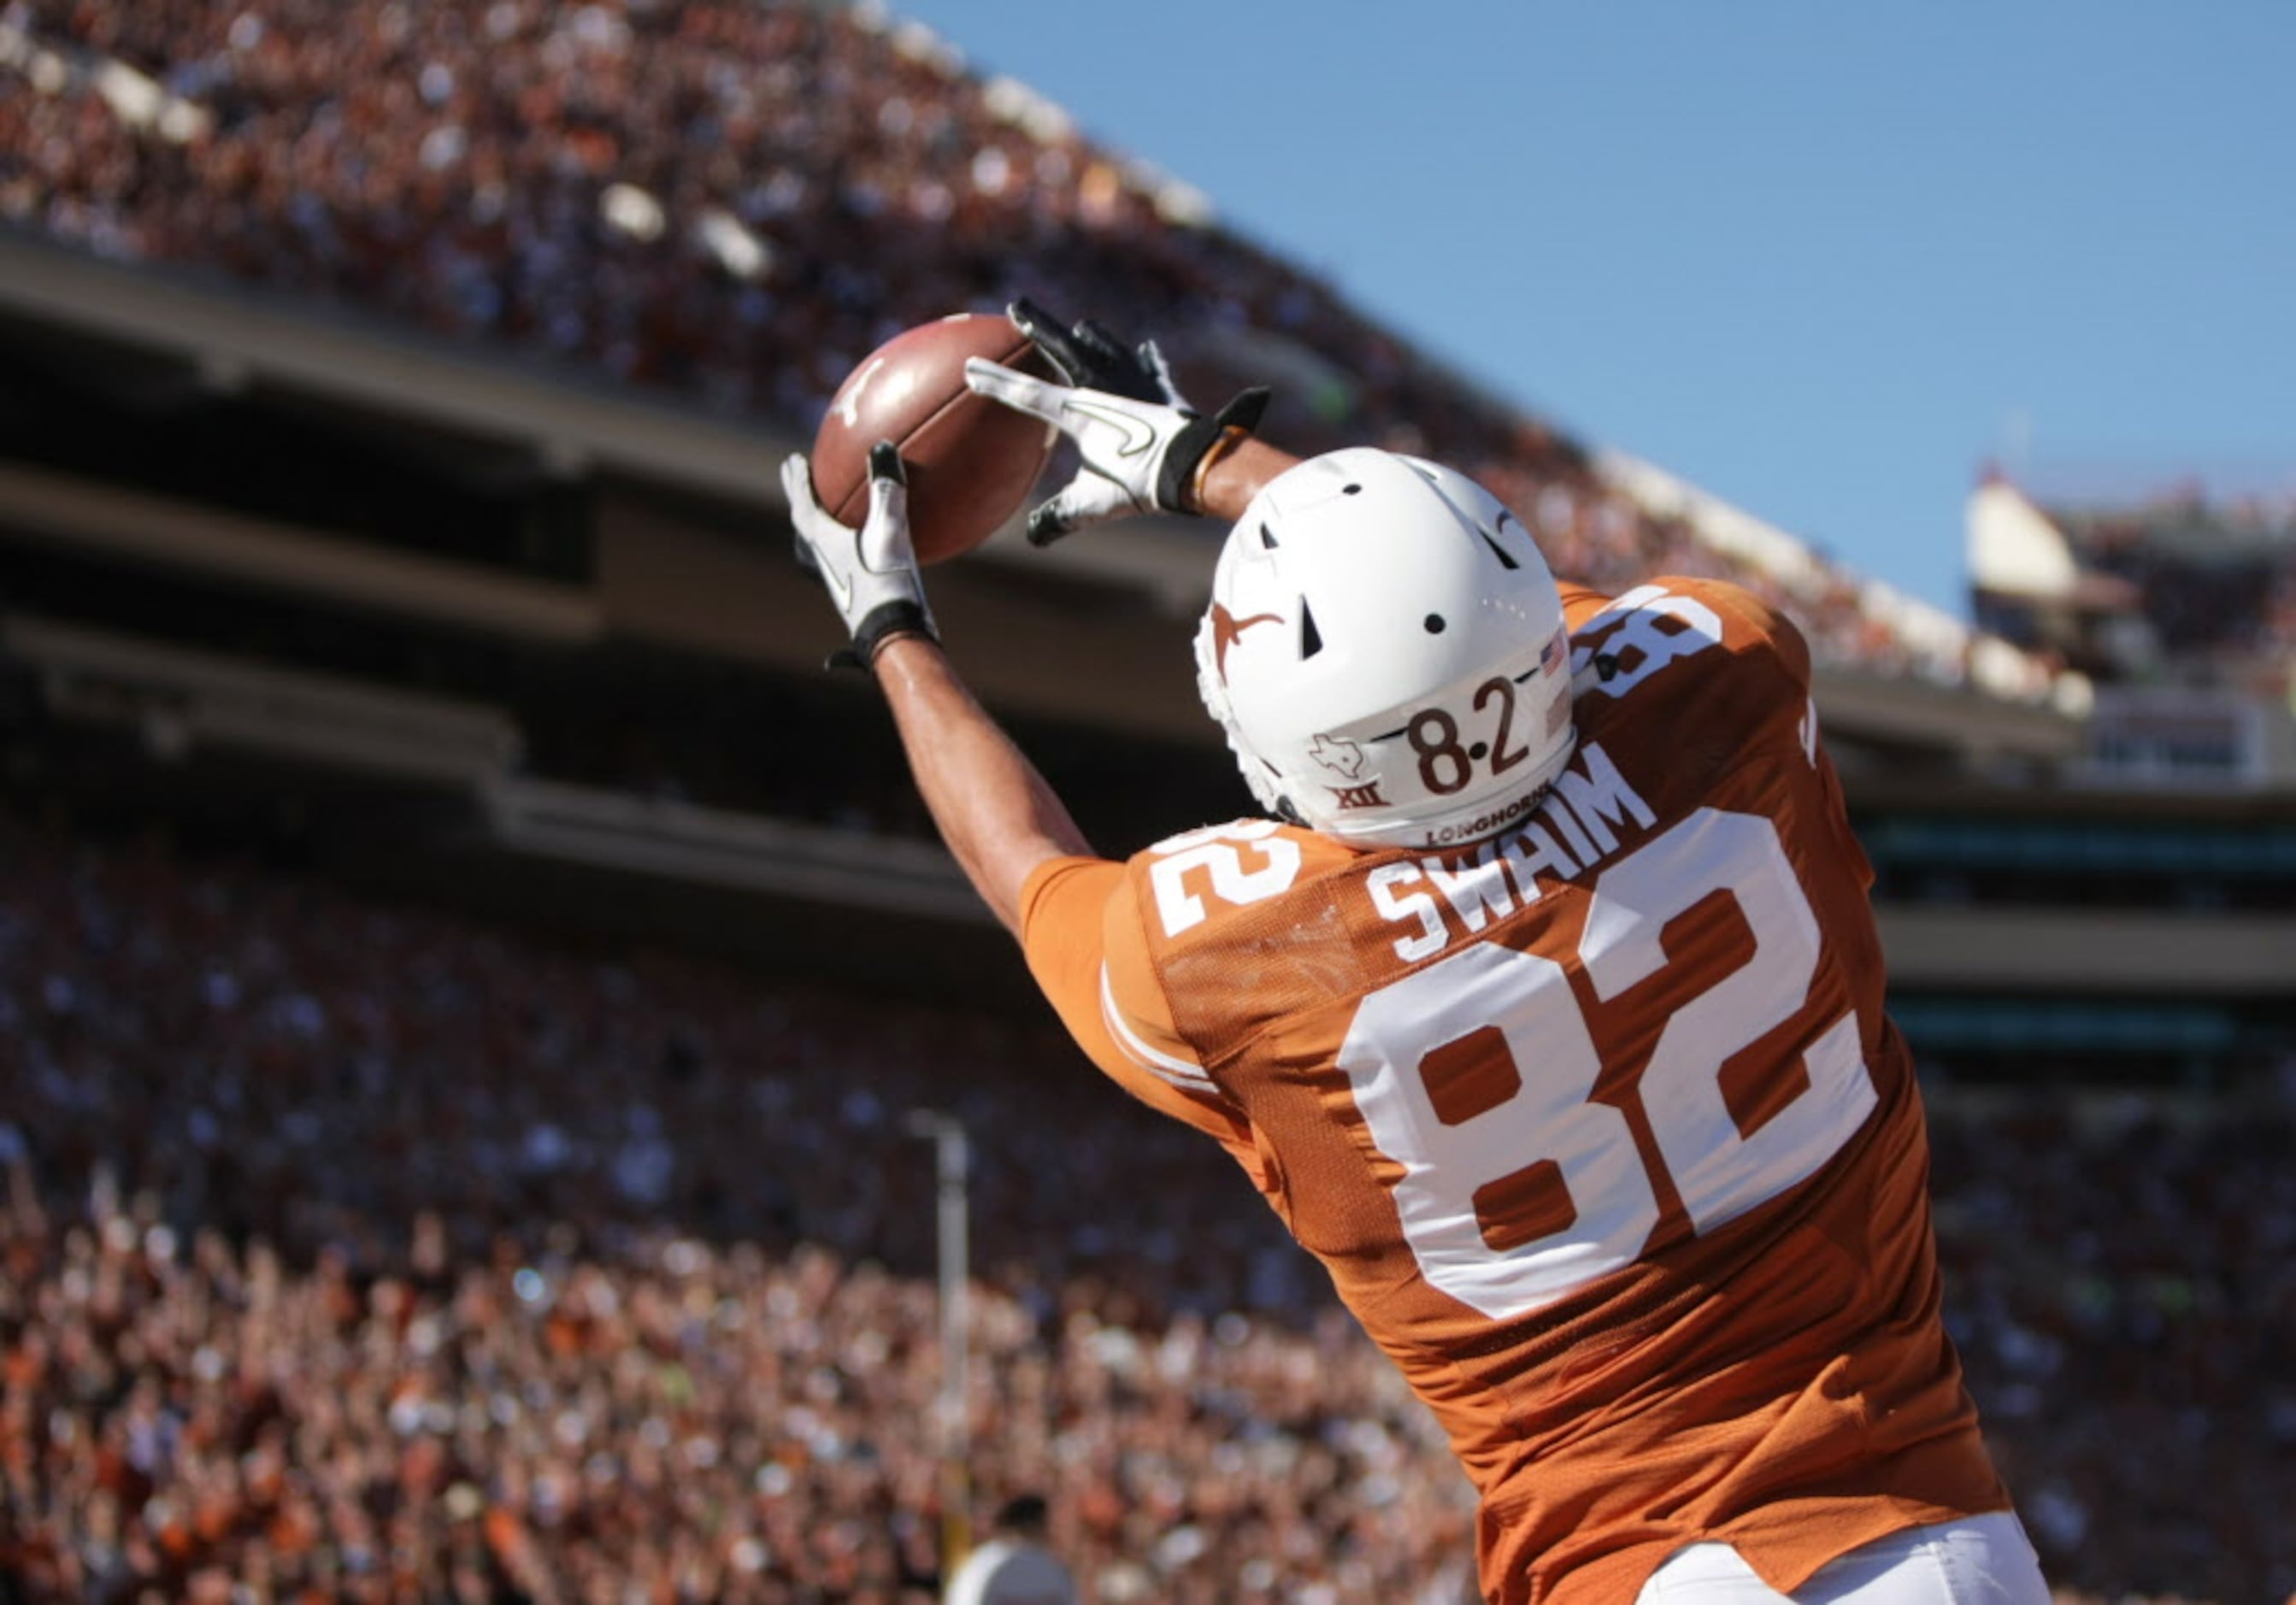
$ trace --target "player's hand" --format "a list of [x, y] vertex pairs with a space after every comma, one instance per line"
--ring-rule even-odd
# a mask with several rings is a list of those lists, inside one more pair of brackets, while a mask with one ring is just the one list
[[939, 638], [925, 597], [908, 527], [906, 476], [898, 451], [890, 442], [880, 442], [871, 449], [868, 512], [861, 530], [849, 529], [821, 507], [814, 495], [807, 457], [792, 453], [782, 465], [782, 481], [790, 504], [799, 562], [819, 577], [851, 636], [849, 645], [830, 656], [828, 667], [865, 669], [885, 642], [904, 635]]
[[1221, 453], [1252, 432], [1269, 399], [1266, 389], [1247, 389], [1210, 418], [1201, 415], [1179, 398], [1160, 352], [1151, 342], [1132, 351], [1088, 320], [1064, 332], [1043, 309], [1023, 301], [1010, 315], [1070, 382], [1066, 385], [1042, 381], [977, 357], [966, 362], [967, 384], [975, 392], [1048, 422], [1076, 443], [1081, 459], [1078, 471], [1067, 486], [1029, 513], [1026, 528], [1031, 544], [1045, 545], [1093, 522], [1154, 511], [1183, 514], [1197, 513], [1196, 491], [1201, 471]]

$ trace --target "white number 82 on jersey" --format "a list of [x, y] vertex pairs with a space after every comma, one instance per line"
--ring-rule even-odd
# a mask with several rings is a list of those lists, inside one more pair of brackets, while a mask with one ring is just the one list
[[[1589, 1097], [1604, 1068], [1562, 963], [1485, 940], [1365, 996], [1338, 1055], [1376, 1147], [1401, 1170], [1392, 1190], [1406, 1241], [1431, 1284], [1494, 1320], [1534, 1313], [1638, 1258], [1660, 1216], [1656, 1189], [1622, 1111]], [[1851, 1011], [1806, 1037], [1804, 1088], [1748, 1136], [1726, 1108], [1719, 1075], [1726, 1060], [1804, 1010], [1821, 954], [1819, 926], [1770, 820], [1706, 807], [1603, 872], [1592, 895], [1578, 955], [1598, 1001], [1613, 1001], [1666, 966], [1660, 935], [1667, 922], [1718, 890], [1734, 897], [1756, 942], [1752, 958], [1672, 1012], [1639, 1079], [1640, 1097], [1663, 1165], [1697, 1232], [1710, 1232], [1808, 1178], [1841, 1148], [1878, 1103]], [[1520, 1074], [1514, 1093], [1465, 1117], [1444, 1118], [1422, 1069], [1435, 1051], [1488, 1029], [1500, 1033]], [[1480, 1222], [1476, 1192], [1550, 1164], [1568, 1193], [1568, 1218], [1537, 1238], [1495, 1249]]]

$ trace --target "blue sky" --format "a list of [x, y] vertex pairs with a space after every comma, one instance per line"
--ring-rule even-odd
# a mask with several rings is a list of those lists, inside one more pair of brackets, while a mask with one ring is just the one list
[[1962, 501], [1984, 460], [2238, 471], [2296, 481], [2296, 0], [2052, 3], [1527, 0], [1374, 5], [1351, 0], [1167, 0], [1143, 7], [983, 0], [895, 0], [894, 14], [928, 23], [984, 71], [1011, 73], [1066, 107], [1088, 133], [1202, 189], [1229, 225], [1331, 280], [1357, 305], [1494, 389], [1598, 443], [1642, 455], [1923, 599], [1962, 612]]

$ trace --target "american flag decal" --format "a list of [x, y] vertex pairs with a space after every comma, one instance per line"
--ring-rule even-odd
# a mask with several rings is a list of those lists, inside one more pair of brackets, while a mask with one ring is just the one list
[[1552, 674], [1567, 655], [1568, 646], [1567, 632], [1560, 627], [1542, 649], [1539, 659], [1539, 669], [1542, 675]]

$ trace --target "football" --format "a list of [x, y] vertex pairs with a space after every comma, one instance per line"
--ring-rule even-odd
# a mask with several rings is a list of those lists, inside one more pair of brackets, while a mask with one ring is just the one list
[[1048, 379], [1054, 373], [1029, 340], [1001, 315], [957, 314], [906, 331], [871, 353], [841, 383], [818, 428], [809, 465], [817, 501], [840, 521], [857, 529], [867, 515], [867, 452], [878, 440], [894, 441], [907, 468], [911, 529], [917, 557], [922, 564], [947, 561], [975, 548], [1008, 520], [1028, 498], [1052, 450], [1056, 432], [1047, 424], [972, 393], [964, 383], [964, 362], [976, 356]]

